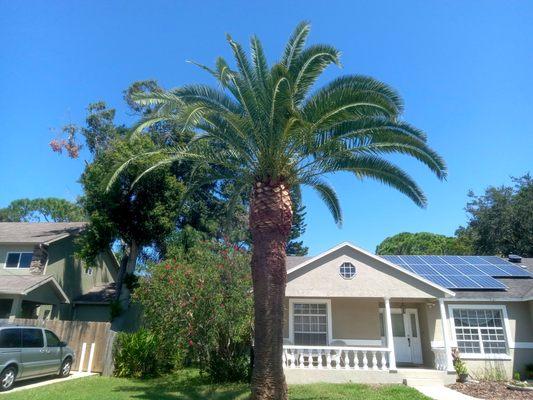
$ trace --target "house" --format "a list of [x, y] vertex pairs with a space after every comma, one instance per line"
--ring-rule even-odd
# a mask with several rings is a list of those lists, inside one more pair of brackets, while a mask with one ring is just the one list
[[87, 224], [79, 222], [71, 223], [0, 223], [0, 318], [34, 318], [91, 321], [110, 321], [110, 303], [114, 295], [114, 284], [118, 269], [118, 263], [111, 251], [101, 253], [93, 266], [88, 267], [75, 256], [75, 239]]
[[288, 383], [305, 383], [314, 381], [391, 383], [424, 378], [451, 382], [455, 379], [451, 349], [458, 348], [472, 375], [479, 376], [489, 373], [498, 373], [511, 376], [514, 371], [523, 371], [526, 364], [533, 361], [533, 262], [523, 266], [495, 257], [378, 256], [348, 243], [343, 243], [315, 257], [287, 257], [287, 279], [284, 320], [284, 343], [283, 360]]

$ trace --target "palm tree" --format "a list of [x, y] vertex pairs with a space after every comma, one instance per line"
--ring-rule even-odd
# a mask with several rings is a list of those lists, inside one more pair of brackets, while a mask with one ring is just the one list
[[[408, 196], [419, 206], [426, 205], [426, 198], [415, 182], [402, 170], [382, 157], [392, 153], [409, 155], [422, 162], [441, 179], [445, 178], [446, 168], [442, 158], [427, 146], [425, 133], [400, 119], [403, 108], [402, 99], [394, 89], [370, 77], [357, 75], [342, 76], [313, 91], [313, 86], [323, 71], [331, 64], [339, 65], [339, 51], [328, 45], [305, 46], [310, 28], [309, 23], [300, 23], [290, 37], [280, 61], [271, 66], [267, 62], [261, 43], [257, 37], [251, 37], [251, 58], [247, 56], [242, 47], [228, 35], [227, 39], [235, 58], [236, 69], [232, 68], [223, 58], [218, 58], [214, 68], [197, 64], [216, 78], [219, 87], [197, 84], [166, 91], [135, 94], [133, 100], [154, 110], [138, 124], [137, 132], [162, 121], [172, 121], [183, 129], [195, 131], [195, 136], [189, 145], [161, 151], [153, 165], [145, 173], [167, 163], [188, 161], [196, 168], [211, 172], [210, 179], [232, 183], [234, 198], [249, 197], [249, 227], [252, 237], [252, 274], [255, 306], [254, 339], [255, 359], [251, 386], [253, 399], [286, 399], [287, 393], [282, 363], [282, 339], [283, 305], [286, 283], [285, 250], [292, 219], [291, 192], [299, 195], [301, 186], [305, 185], [315, 190], [328, 207], [337, 223], [342, 223], [341, 209], [334, 190], [324, 178], [336, 172], [348, 172], [359, 178], [371, 178], [393, 187]], [[115, 177], [127, 167], [127, 162], [115, 172]], [[150, 158], [155, 154], [142, 155]]]

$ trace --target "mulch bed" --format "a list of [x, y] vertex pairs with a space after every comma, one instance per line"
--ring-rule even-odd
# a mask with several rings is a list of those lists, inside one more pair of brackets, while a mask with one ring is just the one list
[[473, 397], [480, 399], [491, 400], [533, 400], [533, 392], [511, 390], [506, 387], [506, 382], [496, 382], [482, 381], [478, 382], [456, 383], [448, 386], [452, 389]]

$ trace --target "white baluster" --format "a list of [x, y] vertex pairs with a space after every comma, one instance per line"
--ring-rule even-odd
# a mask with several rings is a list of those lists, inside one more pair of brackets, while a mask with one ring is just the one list
[[367, 351], [365, 350], [363, 350], [363, 368], [364, 370], [368, 370], [368, 366]]
[[376, 355], [376, 351], [372, 351], [372, 369], [374, 370], [378, 370], [377, 359]]
[[381, 354], [381, 369], [385, 371], [388, 371], [387, 363], [387, 359], [388, 353], [387, 351], [382, 351]]
[[299, 368], [305, 368], [305, 358], [306, 354], [305, 353], [305, 349], [300, 349], [299, 352]]
[[332, 364], [331, 349], [328, 349], [327, 352], [326, 361], [327, 369], [332, 369]]
[[360, 369], [359, 364], [359, 351], [355, 350], [353, 351], [353, 355], [354, 369], [356, 370]]
[[321, 349], [316, 352], [318, 353], [317, 360], [317, 368], [319, 369], [323, 369], [323, 357], [324, 351], [325, 350]]
[[347, 354], [347, 350], [344, 350], [342, 354], [344, 366], [344, 369], [349, 369], [349, 359]]

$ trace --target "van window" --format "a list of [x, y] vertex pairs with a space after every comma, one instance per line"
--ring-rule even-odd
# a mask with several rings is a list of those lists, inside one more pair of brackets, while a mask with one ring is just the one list
[[44, 341], [42, 331], [41, 329], [22, 329], [22, 343], [24, 348], [35, 348], [44, 347]]
[[21, 329], [11, 328], [7, 329], [0, 330], [0, 348], [21, 348]]
[[45, 334], [47, 342], [47, 347], [59, 347], [60, 345], [60, 341], [58, 337], [52, 332], [48, 330], [45, 330]]

